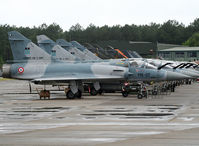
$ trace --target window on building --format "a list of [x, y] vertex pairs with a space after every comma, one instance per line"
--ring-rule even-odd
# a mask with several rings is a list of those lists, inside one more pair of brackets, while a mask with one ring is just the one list
[[163, 54], [163, 58], [170, 58], [171, 55], [170, 52], [164, 52]]
[[184, 58], [184, 52], [176, 52], [175, 55], [177, 58]]
[[171, 57], [171, 53], [169, 52], [162, 52], [158, 54], [160, 55], [158, 56], [160, 56], [164, 58], [170, 58]]
[[188, 52], [188, 57], [197, 57], [197, 52]]

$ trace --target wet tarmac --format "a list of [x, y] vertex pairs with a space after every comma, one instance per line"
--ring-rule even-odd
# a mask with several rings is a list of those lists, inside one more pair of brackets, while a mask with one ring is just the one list
[[29, 85], [27, 81], [7, 80], [0, 79], [0, 145], [14, 145], [24, 146], [27, 145], [36, 145], [41, 146], [48, 145], [52, 146], [57, 145], [68, 145], [72, 146], [89, 145], [153, 145], [157, 146], [162, 145], [179, 145], [183, 146], [192, 145], [199, 145], [199, 95], [199, 84], [195, 83], [191, 85], [184, 85], [176, 88], [176, 92], [172, 93], [169, 95], [154, 96], [147, 99], [137, 99], [135, 95], [131, 95], [127, 98], [123, 98], [120, 93], [109, 93], [99, 96], [89, 96], [88, 94], [84, 94], [83, 99], [67, 100], [63, 91], [59, 91], [57, 87], [53, 87], [47, 86], [48, 89], [53, 89], [50, 100], [40, 100], [35, 89], [37, 88], [42, 88], [42, 86], [32, 86], [33, 93], [29, 94]]

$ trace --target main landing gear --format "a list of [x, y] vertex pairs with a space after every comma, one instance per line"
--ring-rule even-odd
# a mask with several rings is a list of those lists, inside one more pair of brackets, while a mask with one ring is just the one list
[[99, 93], [98, 92], [93, 86], [90, 90], [90, 94], [93, 96], [95, 96]]
[[99, 82], [94, 82], [92, 87], [90, 88], [89, 86], [90, 90], [91, 91], [89, 91], [92, 96], [96, 96], [99, 92], [100, 94], [99, 90], [100, 92], [100, 86]]
[[69, 99], [75, 99], [76, 98], [81, 99], [82, 95], [83, 87], [82, 88], [82, 83], [81, 82], [71, 81], [69, 87], [69, 88], [66, 92], [65, 90], [66, 94], [66, 97]]
[[82, 95], [82, 93], [79, 89], [75, 94], [70, 90], [72, 89], [69, 89], [66, 94], [66, 97], [69, 99], [75, 99], [76, 98], [81, 99]]

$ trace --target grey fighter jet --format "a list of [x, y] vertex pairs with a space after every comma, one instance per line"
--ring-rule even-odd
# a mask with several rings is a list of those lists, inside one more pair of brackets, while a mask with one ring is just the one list
[[9, 40], [12, 52], [14, 61], [17, 62], [15, 61], [34, 60], [51, 60], [51, 56], [39, 47], [32, 42], [32, 41], [28, 39], [24, 36], [23, 35], [16, 31], [10, 31], [12, 32], [8, 32], [8, 40]]
[[92, 58], [92, 60], [102, 60], [102, 59], [98, 57], [90, 51], [85, 47], [80, 44], [76, 41], [71, 41], [70, 43], [75, 47], [83, 52], [83, 53]]
[[[60, 62], [55, 60], [51, 61], [51, 59], [45, 61], [43, 60], [35, 60], [28, 56], [32, 56], [32, 54], [40, 54], [39, 51], [47, 58], [51, 58], [46, 52], [41, 49], [29, 40], [24, 38], [19, 38], [11, 33], [9, 33], [9, 39], [14, 56], [19, 60], [25, 59], [25, 61], [17, 62], [10, 64], [3, 64], [3, 77], [20, 79], [29, 80], [37, 84], [69, 85], [70, 90], [67, 91], [67, 98], [81, 97], [82, 90], [82, 84], [85, 82], [90, 82], [94, 84], [95, 89], [100, 90], [100, 82], [115, 82], [124, 83], [127, 81], [133, 81], [154, 80], [158, 81], [165, 80], [174, 80], [187, 78], [187, 76], [180, 74], [163, 70], [151, 69], [137, 67], [134, 62], [130, 62], [129, 60], [118, 60], [114, 63], [109, 61], [103, 62], [85, 62], [83, 63], [79, 61]], [[26, 52], [28, 47], [29, 47], [30, 52]]]
[[56, 43], [62, 47], [67, 51], [69, 52], [80, 59], [81, 60], [94, 60], [86, 54], [81, 51], [75, 47], [70, 43], [63, 39], [59, 39], [55, 41], [57, 42]]
[[191, 77], [189, 78], [198, 78], [199, 76], [199, 72], [195, 71], [197, 70], [191, 69], [193, 70], [185, 68], [184, 69], [185, 65], [183, 68], [181, 68], [182, 62], [181, 63], [172, 61], [161, 60], [157, 59], [146, 59], [147, 62], [158, 67], [159, 69], [161, 65], [161, 68], [175, 72], [181, 73], [186, 75], [189, 76]]
[[127, 81], [148, 80], [173, 80], [185, 78], [188, 76], [183, 76], [177, 73], [170, 72], [162, 70], [144, 69], [136, 68], [133, 66], [128, 66], [124, 67], [98, 63], [84, 63], [78, 62], [80, 63], [62, 62], [48, 62], [50, 63], [39, 61], [34, 61], [30, 62], [23, 63], [3, 64], [3, 77], [10, 78], [29, 80], [37, 84], [44, 84], [42, 85], [51, 84], [58, 85], [62, 84], [69, 85], [70, 89], [67, 93], [67, 97], [71, 99], [72, 98], [76, 97], [80, 98], [82, 91], [82, 83], [87, 82], [97, 83], [96, 86], [100, 87], [99, 82], [119, 82], [123, 83]]
[[76, 61], [80, 60], [80, 59], [76, 57], [69, 52], [67, 51], [63, 48], [47, 37], [48, 36], [43, 35], [39, 35], [38, 37], [37, 35], [37, 39], [39, 46], [40, 47], [46, 51], [46, 52], [52, 56], [52, 59], [60, 60], [64, 61], [62, 60], [68, 60], [72, 61], [70, 60]]

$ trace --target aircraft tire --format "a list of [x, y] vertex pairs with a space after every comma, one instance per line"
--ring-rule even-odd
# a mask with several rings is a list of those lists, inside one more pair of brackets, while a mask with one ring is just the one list
[[90, 94], [93, 96], [96, 96], [98, 93], [97, 89], [96, 91], [95, 88], [91, 88]]
[[137, 97], [138, 99], [142, 99], [143, 97], [143, 95], [142, 94], [138, 94]]
[[153, 91], [152, 94], [153, 95], [157, 95], [159, 93], [157, 91]]
[[123, 98], [124, 97], [128, 97], [128, 92], [126, 91], [122, 91]]
[[76, 98], [81, 99], [82, 95], [82, 93], [79, 89], [78, 91], [75, 95]]
[[103, 90], [100, 89], [98, 92], [99, 95], [102, 95], [103, 91]]
[[67, 99], [74, 99], [75, 98], [75, 94], [72, 94], [74, 93], [70, 90], [69, 89], [66, 95]]

